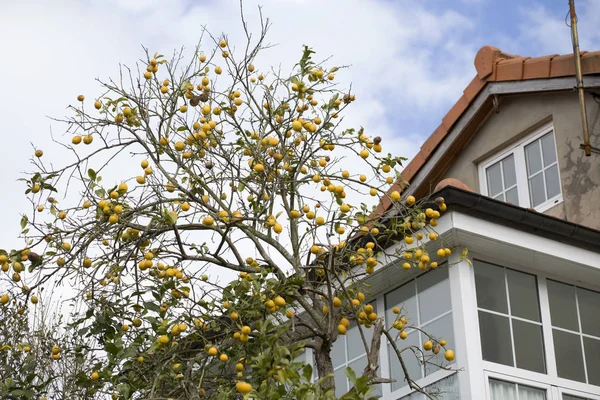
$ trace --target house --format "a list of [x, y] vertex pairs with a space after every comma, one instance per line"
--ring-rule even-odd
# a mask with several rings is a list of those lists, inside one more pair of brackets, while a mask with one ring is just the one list
[[[582, 149], [582, 126], [573, 55], [555, 55], [533, 58], [511, 55], [486, 45], [475, 55], [476, 76], [401, 174], [408, 187], [399, 182], [390, 188], [420, 198], [443, 196], [449, 210], [438, 220], [438, 240], [425, 243], [431, 255], [445, 242], [458, 249], [469, 248], [465, 258], [457, 250], [434, 271], [404, 270], [396, 263], [385, 263], [367, 279], [378, 315], [384, 315], [388, 325], [393, 318], [392, 307], [402, 306], [412, 323], [436, 337], [445, 339], [457, 355], [449, 371], [430, 364], [420, 365], [411, 354], [403, 358], [410, 376], [419, 386], [439, 390], [439, 399], [507, 400], [555, 400], [600, 399], [600, 152], [600, 52], [581, 53], [592, 149], [589, 158]], [[335, 343], [333, 358], [338, 393], [343, 393], [348, 386], [343, 370], [348, 366], [360, 372], [366, 363], [357, 328], [353, 328]], [[384, 337], [380, 354], [380, 375], [398, 382], [382, 384], [376, 393], [383, 399], [426, 399], [421, 393], [413, 393], [404, 380], [401, 367]], [[400, 347], [422, 346], [425, 335], [414, 329], [405, 340], [396, 340]], [[383, 198], [376, 211], [380, 214], [395, 212], [390, 201]], [[431, 360], [447, 365], [441, 353]]]

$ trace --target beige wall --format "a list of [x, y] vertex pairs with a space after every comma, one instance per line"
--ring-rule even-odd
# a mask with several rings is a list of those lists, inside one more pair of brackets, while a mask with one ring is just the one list
[[[475, 191], [480, 192], [478, 178], [477, 163], [527, 134], [542, 121], [551, 119], [554, 125], [564, 202], [549, 209], [545, 213], [600, 230], [600, 154], [592, 153], [592, 157], [585, 157], [583, 150], [578, 147], [583, 142], [582, 135], [580, 111], [577, 95], [574, 91], [548, 94], [536, 94], [502, 98], [499, 107], [499, 113], [493, 113], [481, 127], [472, 140], [462, 151], [457, 159], [444, 175], [444, 179], [450, 177], [459, 179]], [[591, 145], [600, 149], [600, 105], [587, 95], [588, 122], [591, 130]]]

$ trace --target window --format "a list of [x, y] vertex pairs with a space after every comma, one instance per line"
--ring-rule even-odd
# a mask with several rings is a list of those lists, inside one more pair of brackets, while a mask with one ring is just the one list
[[483, 365], [489, 395], [487, 400], [510, 399], [586, 400], [599, 398], [590, 394], [600, 394], [600, 292], [555, 280], [540, 272], [528, 273], [474, 259], [473, 264], [477, 309]]
[[475, 279], [482, 353], [484, 360], [542, 373], [546, 373], [543, 338], [537, 287], [536, 276], [475, 260]]
[[547, 279], [548, 294], [552, 329], [558, 376], [564, 378], [600, 386], [600, 293]]
[[[456, 373], [437, 381], [430, 385], [429, 385], [424, 388], [427, 393], [432, 394], [436, 400], [460, 400], [458, 381]], [[409, 395], [403, 397], [399, 400], [428, 400], [431, 398], [419, 392], [414, 392]]]
[[[350, 366], [357, 376], [361, 376], [367, 364], [366, 350], [360, 334], [359, 327], [354, 323], [347, 331], [346, 335], [339, 335], [337, 340], [334, 342], [332, 352], [332, 360], [334, 368], [334, 377], [336, 388], [336, 396], [340, 396], [344, 394], [351, 388], [351, 384], [348, 380], [345, 373], [346, 368]], [[370, 346], [373, 334], [373, 329], [363, 327], [363, 332], [368, 345]], [[378, 397], [380, 393], [380, 384], [372, 395]], [[377, 303], [371, 302], [371, 303], [375, 309]]]
[[489, 381], [491, 400], [546, 400], [547, 396], [546, 397], [547, 390], [537, 388], [520, 384], [490, 378]]
[[[447, 348], [453, 348], [454, 338], [448, 269], [439, 267], [414, 279], [385, 295], [385, 320], [388, 328], [396, 318], [392, 308], [397, 307], [402, 309], [401, 314], [406, 316], [409, 324], [421, 329], [438, 340], [444, 339], [447, 343]], [[410, 377], [416, 381], [439, 370], [439, 365], [448, 365], [444, 357], [444, 348], [436, 355], [428, 354], [421, 363], [413, 354], [411, 347], [421, 349], [424, 342], [428, 340], [427, 336], [415, 329], [406, 329], [408, 336], [403, 340], [397, 337], [396, 342], [397, 346], [402, 352], [404, 361]], [[397, 381], [391, 384], [393, 392], [406, 386], [403, 370], [392, 346], [388, 344], [390, 371], [390, 376]]]
[[495, 199], [507, 202], [524, 207], [533, 207], [539, 211], [543, 211], [562, 201], [562, 195], [554, 132], [551, 124], [538, 130], [531, 136], [519, 142], [508, 150], [486, 161], [480, 165], [480, 184], [482, 193]]

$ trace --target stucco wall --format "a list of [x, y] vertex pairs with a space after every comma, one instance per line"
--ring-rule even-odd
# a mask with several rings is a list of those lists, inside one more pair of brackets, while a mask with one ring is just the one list
[[[585, 157], [583, 150], [578, 148], [583, 141], [579, 103], [576, 92], [526, 95], [502, 98], [499, 107], [499, 113], [493, 113], [481, 127], [472, 140], [462, 151], [457, 159], [444, 175], [444, 178], [450, 177], [459, 179], [475, 191], [480, 192], [477, 166], [478, 162], [507, 146], [525, 135], [541, 121], [551, 118], [554, 126], [560, 174], [564, 201], [544, 213], [595, 228], [600, 230], [600, 154], [592, 153], [592, 157]], [[588, 94], [586, 97], [592, 147], [600, 148], [600, 106]]]

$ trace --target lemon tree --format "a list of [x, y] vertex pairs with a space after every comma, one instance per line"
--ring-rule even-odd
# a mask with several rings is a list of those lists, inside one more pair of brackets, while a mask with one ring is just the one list
[[[317, 61], [310, 47], [304, 47], [289, 74], [259, 64], [260, 54], [266, 50], [266, 22], [256, 39], [248, 33], [244, 46], [232, 46], [225, 36], [215, 37], [205, 32], [199, 46], [188, 54], [183, 50], [171, 58], [146, 52], [139, 69], [123, 69], [119, 79], [103, 81], [94, 96], [75, 95], [70, 116], [61, 120], [64, 133], [60, 138], [63, 166], [45, 162], [46, 155], [39, 148], [32, 158], [37, 169], [23, 181], [34, 210], [21, 221], [26, 247], [0, 251], [2, 310], [16, 307], [18, 301], [36, 308], [36, 294], [47, 285], [67, 285], [77, 291], [74, 300], [81, 306], [68, 327], [87, 342], [77, 384], [90, 396], [119, 398], [228, 399], [238, 397], [335, 399], [331, 352], [334, 341], [357, 323], [369, 362], [364, 371], [347, 371], [353, 386], [343, 399], [368, 398], [373, 386], [386, 381], [378, 374], [381, 337], [404, 338], [410, 325], [402, 309], [388, 329], [369, 302], [369, 287], [360, 282], [379, 268], [398, 259], [403, 269], [432, 269], [452, 251], [440, 243], [438, 253], [429, 255], [423, 243], [438, 239], [432, 229], [446, 206], [442, 198], [428, 209], [388, 188], [399, 179], [398, 170], [404, 159], [385, 152], [383, 140], [359, 127], [345, 127], [344, 118], [357, 100], [352, 91], [337, 84], [338, 67]], [[423, 349], [404, 352], [394, 344], [397, 356], [415, 354], [421, 362], [442, 351], [449, 362], [455, 357], [442, 338], [430, 337]], [[384, 219], [372, 212], [382, 199], [393, 203], [393, 213]], [[298, 360], [307, 348], [315, 354], [316, 371]], [[365, 330], [373, 330], [373, 341], [366, 341]], [[405, 371], [408, 384], [420, 389]]]

